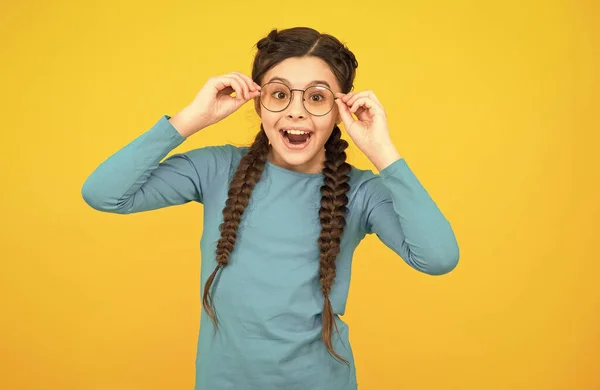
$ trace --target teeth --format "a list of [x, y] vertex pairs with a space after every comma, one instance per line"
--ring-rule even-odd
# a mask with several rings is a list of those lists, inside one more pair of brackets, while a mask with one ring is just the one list
[[299, 135], [304, 134], [309, 134], [309, 132], [298, 130], [286, 130], [284, 129], [283, 131], [287, 132], [287, 133]]

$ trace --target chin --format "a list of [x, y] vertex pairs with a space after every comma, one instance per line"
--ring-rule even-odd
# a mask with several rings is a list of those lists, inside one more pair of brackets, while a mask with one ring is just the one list
[[285, 145], [277, 145], [277, 148], [274, 148], [274, 151], [281, 165], [287, 165], [289, 169], [289, 167], [299, 167], [308, 164], [315, 159], [317, 154], [311, 149], [305, 149], [301, 151], [292, 151], [288, 149]]
[[279, 146], [275, 150], [278, 156], [282, 159], [287, 162], [296, 164], [308, 161], [312, 158], [313, 153], [305, 149], [300, 151], [292, 151], [288, 149], [284, 146]]

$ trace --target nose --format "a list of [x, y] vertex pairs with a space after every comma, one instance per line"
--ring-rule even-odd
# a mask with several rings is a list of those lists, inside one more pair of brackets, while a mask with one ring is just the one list
[[286, 111], [289, 118], [303, 118], [307, 116], [307, 112], [304, 106], [303, 101], [304, 95], [303, 97], [304, 92], [302, 91], [295, 90], [291, 92], [291, 101]]

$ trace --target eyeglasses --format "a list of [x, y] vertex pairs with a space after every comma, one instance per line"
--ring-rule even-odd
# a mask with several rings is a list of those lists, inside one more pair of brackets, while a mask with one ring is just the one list
[[322, 86], [311, 86], [305, 90], [297, 89], [291, 89], [286, 85], [280, 82], [273, 81], [265, 84], [261, 87], [260, 101], [262, 106], [268, 110], [274, 112], [279, 112], [285, 110], [291, 103], [293, 96], [293, 91], [302, 91], [302, 102], [305, 109], [311, 114], [315, 116], [323, 116], [327, 114], [333, 109], [336, 99], [333, 92], [329, 88]]

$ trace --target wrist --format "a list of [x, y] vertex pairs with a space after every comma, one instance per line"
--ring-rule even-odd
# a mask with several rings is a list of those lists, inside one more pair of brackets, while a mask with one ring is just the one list
[[202, 123], [190, 113], [187, 107], [180, 111], [175, 115], [168, 120], [175, 128], [179, 132], [182, 137], [187, 138], [200, 130], [205, 127], [198, 123]]
[[385, 148], [376, 151], [369, 156], [370, 161], [374, 164], [378, 171], [382, 172], [381, 171], [394, 162], [402, 158], [400, 154], [394, 146]]

